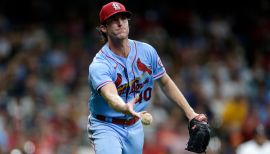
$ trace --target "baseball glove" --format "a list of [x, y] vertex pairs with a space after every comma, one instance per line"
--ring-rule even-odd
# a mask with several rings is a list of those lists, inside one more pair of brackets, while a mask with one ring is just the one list
[[189, 131], [189, 135], [190, 137], [187, 144], [186, 150], [197, 153], [201, 153], [205, 152], [210, 140], [210, 127], [207, 121], [207, 117], [203, 114], [199, 114], [199, 115], [192, 119], [189, 123], [188, 129]]

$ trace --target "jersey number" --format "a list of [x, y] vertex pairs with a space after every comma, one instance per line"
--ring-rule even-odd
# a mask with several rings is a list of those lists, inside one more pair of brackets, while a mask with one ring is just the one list
[[148, 87], [147, 89], [140, 93], [139, 97], [139, 101], [138, 99], [137, 103], [142, 103], [142, 99], [144, 99], [144, 101], [149, 101], [151, 97], [152, 89], [153, 88]]

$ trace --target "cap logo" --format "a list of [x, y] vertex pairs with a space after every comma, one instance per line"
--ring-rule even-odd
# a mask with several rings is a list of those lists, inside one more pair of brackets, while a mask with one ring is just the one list
[[112, 3], [112, 7], [116, 10], [120, 10], [121, 9], [119, 5], [116, 3]]

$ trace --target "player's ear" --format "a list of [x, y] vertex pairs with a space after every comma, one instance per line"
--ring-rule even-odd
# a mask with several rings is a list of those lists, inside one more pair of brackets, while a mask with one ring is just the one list
[[105, 33], [107, 32], [107, 29], [105, 25], [101, 25], [98, 27], [97, 28], [100, 32]]
[[107, 29], [105, 25], [99, 25], [101, 26], [97, 26], [96, 28], [99, 33], [101, 37], [101, 41], [104, 43], [105, 43], [109, 40], [107, 40], [107, 36], [106, 32], [107, 34]]

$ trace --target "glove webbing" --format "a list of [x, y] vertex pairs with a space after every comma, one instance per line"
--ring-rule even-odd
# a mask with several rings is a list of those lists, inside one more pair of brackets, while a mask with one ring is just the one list
[[[189, 125], [189, 130], [190, 138], [188, 144], [187, 142], [187, 146], [186, 150], [197, 153], [201, 151], [205, 151], [203, 152], [206, 154], [206, 149], [202, 149], [198, 149], [198, 147], [200, 144], [200, 148], [202, 147], [202, 144], [208, 144], [209, 142], [210, 136], [206, 136], [209, 135], [209, 130], [210, 132], [208, 124], [202, 124], [201, 121], [200, 121], [196, 119], [192, 119]], [[197, 140], [201, 140], [201, 141], [199, 145], [198, 144], [199, 143], [194, 141], [199, 141]], [[205, 145], [203, 145], [204, 148]]]

